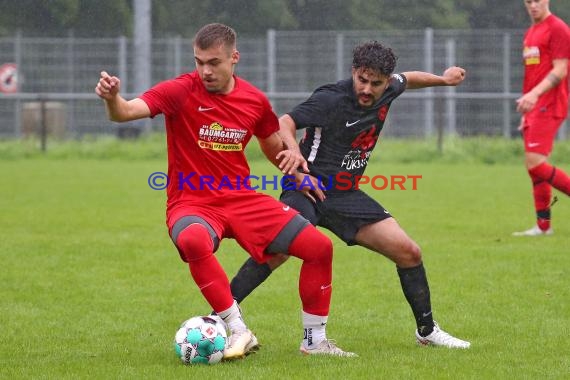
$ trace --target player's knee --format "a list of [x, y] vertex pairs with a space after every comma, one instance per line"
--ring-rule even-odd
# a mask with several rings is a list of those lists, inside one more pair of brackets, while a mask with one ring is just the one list
[[181, 232], [180, 233], [177, 239], [176, 244], [182, 259], [186, 262], [196, 261], [207, 257], [213, 254], [213, 243], [208, 231], [204, 226], [196, 223], [190, 225]]
[[315, 248], [314, 249], [316, 260], [323, 262], [332, 262], [333, 256], [333, 248], [332, 241], [327, 236], [316, 230], [315, 228], [316, 233], [312, 235], [314, 239], [312, 243]]
[[419, 265], [422, 261], [422, 255], [421, 250], [417, 243], [413, 242], [415, 241], [410, 241], [406, 250], [407, 254], [407, 260], [411, 264], [415, 266], [415, 265]]
[[548, 157], [545, 155], [540, 154], [536, 153], [526, 153], [525, 156], [525, 163], [527, 170], [529, 170], [534, 168], [538, 166], [544, 162], [546, 162]]
[[327, 236], [320, 232], [313, 226], [309, 224], [299, 233], [289, 246], [289, 254], [297, 257], [305, 261], [316, 262], [324, 264], [328, 264], [332, 263], [332, 254], [333, 250], [332, 241]]

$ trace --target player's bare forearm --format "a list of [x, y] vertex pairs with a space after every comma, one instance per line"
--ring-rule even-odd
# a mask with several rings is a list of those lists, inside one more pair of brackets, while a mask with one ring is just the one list
[[286, 114], [279, 118], [280, 129], [279, 133], [285, 144], [287, 149], [301, 152], [299, 146], [296, 140], [296, 128], [295, 123], [291, 117], [287, 114]]
[[406, 89], [417, 89], [429, 87], [444, 86], [458, 86], [465, 78], [466, 70], [460, 67], [452, 66], [445, 70], [442, 75], [438, 75], [426, 72], [418, 71], [404, 72], [403, 74], [407, 80]]
[[128, 110], [127, 101], [121, 96], [117, 94], [114, 98], [110, 99], [104, 99], [106, 111], [108, 116], [109, 120], [117, 122], [121, 122], [128, 121], [128, 115], [127, 108]]
[[279, 134], [276, 132], [264, 139], [258, 139], [258, 141], [262, 151], [269, 161], [279, 168], [280, 162], [281, 161], [278, 157], [279, 153], [284, 150], [284, 144]]
[[537, 103], [539, 98], [544, 94], [561, 83], [565, 79], [568, 74], [568, 59], [557, 59], [553, 61], [553, 67], [544, 79], [540, 82], [531, 90], [516, 100], [517, 106], [517, 112], [524, 113], [531, 111]]
[[285, 114], [279, 119], [280, 129], [279, 133], [285, 145], [285, 149], [276, 156], [280, 160], [279, 169], [285, 174], [293, 175], [300, 167], [305, 174], [309, 171], [307, 163], [301, 152], [298, 144], [296, 140], [296, 125], [293, 119], [287, 114]]
[[100, 78], [95, 88], [95, 92], [100, 98], [104, 100], [107, 113], [110, 120], [118, 122], [122, 122], [134, 120], [150, 116], [150, 110], [147, 105], [143, 100], [138, 98], [128, 101], [119, 94], [120, 88], [120, 80], [118, 77], [109, 75], [106, 71], [101, 71]]

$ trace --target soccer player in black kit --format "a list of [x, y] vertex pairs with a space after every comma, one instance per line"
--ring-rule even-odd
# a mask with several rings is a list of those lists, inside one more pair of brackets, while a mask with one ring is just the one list
[[[284, 190], [280, 198], [282, 202], [297, 210], [313, 224], [327, 228], [349, 245], [360, 245], [385, 256], [395, 263], [405, 297], [410, 305], [417, 324], [416, 341], [421, 345], [431, 345], [465, 349], [470, 347], [470, 343], [452, 336], [441, 329], [433, 319], [429, 288], [420, 248], [406, 233], [385, 208], [358, 188], [357, 178], [363, 174], [384, 124], [391, 103], [406, 90], [437, 86], [457, 86], [465, 78], [465, 69], [451, 66], [440, 76], [425, 72], [415, 71], [393, 74], [397, 59], [392, 50], [375, 40], [356, 46], [353, 52], [352, 74], [351, 78], [320, 87], [305, 101], [280, 118], [280, 132], [291, 153], [281, 161], [281, 169], [295, 178], [290, 187], [297, 190]], [[239, 303], [269, 276], [271, 272], [287, 259], [287, 255], [279, 254], [264, 264], [258, 264], [250, 258], [244, 263], [231, 283], [232, 294]], [[305, 129], [305, 135], [299, 144], [295, 141], [298, 129]]]

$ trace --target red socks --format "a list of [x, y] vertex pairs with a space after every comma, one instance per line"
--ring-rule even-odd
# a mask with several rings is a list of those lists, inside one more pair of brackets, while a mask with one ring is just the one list
[[562, 192], [570, 196], [570, 177], [563, 171], [551, 165], [547, 161], [533, 168], [528, 170], [530, 176], [533, 184], [533, 193], [535, 205], [535, 209], [537, 214], [537, 224], [540, 229], [546, 232], [550, 227], [550, 204], [552, 193], [551, 186]]
[[547, 162], [543, 162], [543, 163], [529, 170], [529, 173], [534, 182], [534, 178], [550, 183], [553, 187], [569, 196], [570, 196], [570, 177], [563, 171], [551, 165]]
[[212, 240], [206, 228], [199, 224], [191, 224], [179, 234], [176, 242], [178, 247], [183, 253], [187, 262], [188, 262], [191, 274], [203, 295], [215, 312], [220, 312], [231, 307], [234, 301], [232, 297], [228, 278], [225, 272], [215, 256], [213, 254], [213, 245]]
[[307, 225], [297, 236], [292, 242], [289, 247], [289, 254], [297, 257], [303, 260], [300, 273], [299, 282], [299, 290], [304, 312], [318, 316], [328, 316], [332, 291], [332, 243], [327, 236], [319, 232], [313, 225]]

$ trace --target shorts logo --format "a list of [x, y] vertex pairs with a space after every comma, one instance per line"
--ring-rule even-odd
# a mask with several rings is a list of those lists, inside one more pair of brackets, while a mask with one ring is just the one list
[[540, 143], [528, 143], [528, 147], [531, 148], [532, 148], [536, 147], [540, 145]]
[[290, 207], [291, 206], [284, 206], [283, 209], [285, 211], [289, 211]]

